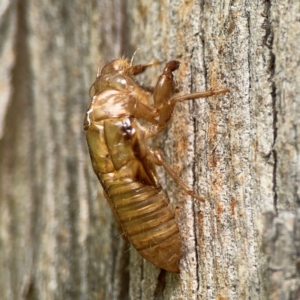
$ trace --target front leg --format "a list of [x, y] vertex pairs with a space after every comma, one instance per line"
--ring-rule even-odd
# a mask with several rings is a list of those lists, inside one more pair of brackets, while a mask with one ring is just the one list
[[176, 84], [173, 76], [173, 72], [178, 69], [179, 65], [179, 61], [171, 61], [167, 63], [162, 75], [158, 79], [154, 92], [153, 96], [154, 100], [154, 108], [158, 108], [158, 124], [154, 124], [147, 127], [146, 132], [146, 138], [150, 138], [156, 135], [160, 132], [165, 129], [170, 121], [173, 111], [177, 103], [183, 101], [188, 100], [192, 100], [198, 98], [203, 98], [229, 92], [229, 90], [227, 89], [211, 90], [203, 92], [198, 92], [186, 95], [175, 95]]

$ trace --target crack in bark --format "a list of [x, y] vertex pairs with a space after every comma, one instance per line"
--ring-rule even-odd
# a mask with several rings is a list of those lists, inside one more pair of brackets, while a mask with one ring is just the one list
[[[197, 287], [197, 291], [199, 291], [200, 287], [199, 264], [200, 266], [199, 255], [198, 251], [200, 251], [198, 238], [199, 234], [198, 225], [198, 216], [196, 216], [196, 203], [194, 202], [192, 203], [194, 223], [193, 225], [194, 229], [194, 242], [195, 246], [196, 266], [196, 275]], [[203, 74], [205, 86], [207, 90], [207, 67], [205, 61], [205, 47], [204, 30], [202, 26], [200, 37], [200, 39], [202, 46], [202, 60], [204, 74]], [[193, 117], [193, 127], [194, 139], [193, 141], [194, 157], [197, 157], [196, 147], [197, 141], [197, 121], [195, 117]], [[196, 179], [196, 163], [194, 159], [192, 170], [193, 174], [193, 188], [195, 188], [197, 180]], [[191, 64], [190, 68], [191, 80], [191, 86], [193, 87], [194, 83], [192, 73], [193, 75], [193, 68]], [[200, 4], [200, 15], [204, 8], [204, 1], [200, 1], [199, 6]], [[193, 57], [194, 51], [194, 46], [191, 50], [191, 57]], [[194, 112], [196, 104], [193, 101], [192, 105], [193, 107]]]
[[[199, 255], [198, 253], [199, 245], [197, 237], [198, 236], [197, 223], [198, 222], [196, 214], [196, 208], [195, 199], [192, 203], [193, 216], [194, 224], [193, 222], [194, 240], [195, 247], [196, 265], [196, 274], [197, 286], [197, 290], [198, 292], [200, 287], [199, 268]], [[193, 117], [193, 134], [194, 138], [193, 140], [194, 158], [196, 157], [197, 157], [196, 146], [197, 140], [196, 142], [197, 125], [197, 121], [195, 117]], [[197, 183], [196, 176], [196, 165], [195, 158], [193, 161], [192, 167], [193, 181], [193, 188], [195, 191], [196, 181]], [[193, 68], [191, 64], [190, 67], [191, 80], [191, 84], [192, 88], [194, 84], [192, 75], [193, 73]], [[194, 50], [194, 46], [191, 50], [191, 57], [193, 56]], [[196, 103], [192, 102], [193, 111], [195, 111], [195, 104]]]
[[162, 269], [161, 269], [160, 273], [157, 279], [157, 284], [154, 293], [154, 300], [163, 300], [164, 298], [164, 291], [166, 283], [166, 278], [165, 280], [166, 275], [166, 271]]
[[[200, 266], [199, 255], [198, 251], [200, 251], [198, 238], [199, 234], [198, 225], [198, 217], [196, 214], [196, 203], [194, 202], [192, 203], [194, 223], [193, 225], [194, 231], [195, 257], [196, 255], [196, 275], [197, 287], [197, 291], [199, 291], [200, 287], [199, 264]], [[201, 31], [200, 38], [202, 49], [202, 61], [204, 74], [203, 74], [205, 85], [205, 89], [207, 89], [207, 67], [205, 61], [205, 47], [204, 30], [202, 27]], [[197, 141], [197, 119], [193, 116], [193, 127], [194, 139], [193, 141], [194, 157], [197, 157], [196, 147]], [[197, 182], [196, 177], [196, 164], [195, 159], [192, 166], [193, 178], [193, 186], [194, 190]], [[194, 83], [193, 78], [193, 67], [191, 64], [190, 68], [191, 80], [191, 86], [193, 87]], [[204, 8], [204, 2], [200, 0], [199, 6], [200, 4], [200, 15]], [[194, 46], [191, 50], [191, 56], [192, 58], [195, 50]], [[196, 104], [193, 101], [192, 105], [193, 107], [194, 112]]]
[[265, 22], [266, 34], [264, 39], [263, 44], [269, 49], [270, 59], [268, 67], [270, 74], [269, 81], [273, 84], [271, 85], [272, 89], [271, 95], [272, 97], [273, 119], [273, 145], [272, 154], [274, 160], [273, 177], [273, 182], [274, 204], [274, 208], [278, 216], [277, 205], [278, 195], [276, 190], [277, 182], [277, 152], [275, 148], [277, 139], [277, 132], [278, 112], [276, 108], [276, 85], [274, 81], [275, 65], [275, 61], [276, 57], [272, 50], [274, 37], [273, 34], [273, 30], [270, 19], [271, 17], [270, 13], [271, 7], [271, 1], [267, 0], [265, 4], [265, 12], [266, 10], [265, 17], [266, 15]]

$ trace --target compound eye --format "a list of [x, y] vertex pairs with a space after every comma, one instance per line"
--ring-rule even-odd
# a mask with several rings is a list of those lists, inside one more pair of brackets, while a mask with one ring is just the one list
[[109, 85], [115, 89], [120, 90], [125, 90], [127, 87], [127, 82], [125, 78], [121, 75], [117, 75], [113, 77], [110, 80]]

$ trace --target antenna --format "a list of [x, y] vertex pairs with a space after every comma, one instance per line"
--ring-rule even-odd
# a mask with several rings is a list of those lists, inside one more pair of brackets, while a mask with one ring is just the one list
[[140, 47], [136, 49], [132, 57], [130, 62], [130, 66], [132, 66], [134, 57], [136, 54], [141, 48], [142, 47]]

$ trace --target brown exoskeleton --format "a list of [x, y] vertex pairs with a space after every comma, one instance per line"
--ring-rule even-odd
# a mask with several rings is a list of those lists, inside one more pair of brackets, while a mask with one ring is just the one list
[[[179, 272], [179, 261], [181, 257], [181, 239], [180, 234], [173, 210], [169, 204], [169, 200], [158, 181], [155, 170], [155, 166], [162, 166], [175, 181], [186, 193], [203, 202], [206, 200], [199, 196], [185, 185], [166, 162], [161, 151], [150, 149], [147, 144], [147, 140], [162, 131], [169, 123], [175, 106], [178, 102], [202, 97], [206, 97], [229, 92], [228, 89], [213, 90], [180, 96], [175, 94], [175, 83], [172, 72], [179, 68], [179, 62], [174, 60], [167, 63], [165, 68], [158, 80], [153, 92], [140, 86], [134, 79], [135, 76], [156, 63], [141, 65], [132, 65], [126, 58], [120, 58], [109, 63], [98, 73], [95, 81], [92, 86], [94, 90], [91, 96], [92, 100], [85, 115], [84, 126], [93, 168], [103, 188], [105, 196], [112, 210], [122, 236], [130, 242], [144, 258], [161, 268], [171, 272]], [[150, 124], [144, 127], [138, 122], [139, 118], [146, 121]], [[149, 101], [153, 96], [154, 105], [150, 106]]]

